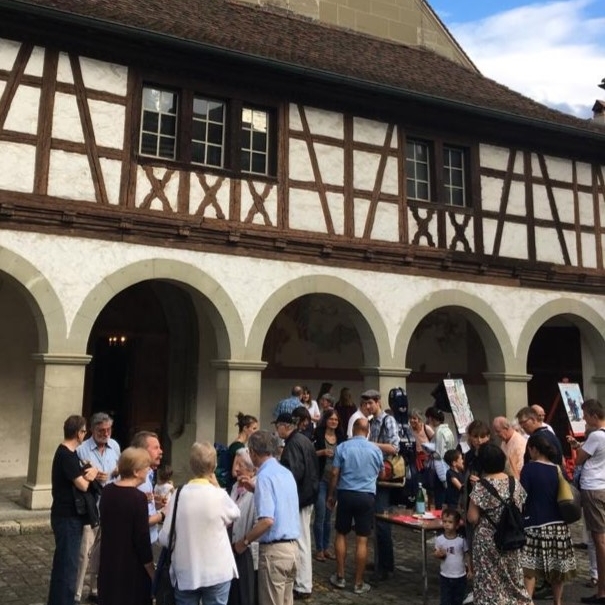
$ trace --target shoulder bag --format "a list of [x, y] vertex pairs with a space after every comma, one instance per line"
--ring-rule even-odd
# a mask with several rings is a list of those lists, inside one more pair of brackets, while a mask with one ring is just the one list
[[[406, 474], [406, 466], [404, 457], [399, 453], [394, 455], [385, 457], [383, 463], [383, 468], [379, 474], [378, 481], [381, 483], [386, 483], [401, 487], [405, 484]], [[380, 444], [380, 439], [383, 434], [387, 418], [386, 415], [383, 419], [377, 440]]]
[[155, 605], [175, 605], [174, 588], [171, 581], [170, 574], [171, 558], [174, 547], [176, 518], [178, 502], [179, 496], [183, 486], [180, 486], [177, 490], [175, 495], [174, 508], [171, 523], [168, 546], [161, 549], [152, 584], [152, 594], [155, 600]]
[[580, 501], [580, 493], [574, 485], [566, 480], [562, 473], [561, 469], [557, 464], [558, 482], [557, 502], [560, 515], [564, 522], [570, 524], [578, 521], [581, 517], [582, 511]]

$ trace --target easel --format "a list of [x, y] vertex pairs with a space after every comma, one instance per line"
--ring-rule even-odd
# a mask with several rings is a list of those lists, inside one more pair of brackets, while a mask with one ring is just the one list
[[[570, 448], [570, 457], [564, 457], [564, 462], [568, 476], [573, 476], [573, 472], [575, 467], [576, 455], [577, 454], [576, 449]], [[560, 391], [561, 390], [557, 389], [557, 394], [546, 416], [545, 421], [550, 424], [558, 406], [563, 403]], [[570, 436], [574, 437], [574, 435], [567, 411], [564, 412], [568, 422], [569, 432], [565, 437]], [[569, 384], [570, 382], [568, 378], [564, 377], [558, 384]]]

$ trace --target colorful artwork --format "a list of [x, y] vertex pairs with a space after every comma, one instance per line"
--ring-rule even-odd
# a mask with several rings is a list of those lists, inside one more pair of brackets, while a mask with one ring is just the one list
[[443, 383], [450, 403], [455, 423], [459, 434], [464, 434], [468, 425], [474, 420], [465, 389], [464, 384], [462, 379], [444, 379]]
[[578, 383], [558, 383], [561, 398], [571, 425], [572, 432], [574, 436], [585, 434], [585, 424], [582, 411], [583, 397]]

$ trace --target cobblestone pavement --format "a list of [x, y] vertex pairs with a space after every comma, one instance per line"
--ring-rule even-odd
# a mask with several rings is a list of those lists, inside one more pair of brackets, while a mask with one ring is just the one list
[[[372, 588], [370, 592], [362, 596], [355, 596], [351, 590], [352, 580], [351, 574], [347, 574], [348, 587], [343, 590], [333, 589], [329, 583], [329, 575], [335, 571], [334, 561], [314, 562], [314, 590], [312, 599], [308, 601], [310, 605], [351, 605], [362, 600], [368, 603], [384, 605], [418, 605], [422, 605], [421, 550], [419, 533], [393, 527], [395, 542], [397, 568], [392, 578]], [[49, 530], [38, 525], [32, 534], [0, 535], [0, 605], [45, 605], [53, 548], [53, 538]], [[593, 589], [583, 586], [588, 578], [586, 550], [576, 549], [578, 564], [578, 577], [565, 588], [564, 603], [568, 605], [577, 605], [581, 596], [587, 596], [594, 593]], [[438, 603], [438, 562], [429, 556], [428, 566], [429, 576], [429, 601], [431, 605]], [[581, 532], [577, 525], [573, 529], [575, 542], [581, 541]], [[349, 569], [352, 568], [353, 544], [351, 540], [349, 547]], [[21, 531], [27, 531], [25, 523]]]

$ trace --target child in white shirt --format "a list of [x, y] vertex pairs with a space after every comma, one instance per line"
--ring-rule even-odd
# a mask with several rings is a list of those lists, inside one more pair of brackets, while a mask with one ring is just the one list
[[436, 538], [434, 556], [441, 560], [440, 573], [440, 605], [462, 605], [466, 591], [467, 577], [470, 577], [469, 554], [466, 539], [458, 533], [461, 517], [459, 511], [452, 509], [447, 509], [442, 511], [442, 520], [444, 533]]

